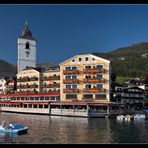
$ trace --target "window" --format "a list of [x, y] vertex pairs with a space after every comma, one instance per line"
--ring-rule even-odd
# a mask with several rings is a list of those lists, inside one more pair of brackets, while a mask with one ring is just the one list
[[70, 67], [66, 67], [66, 70], [70, 70], [72, 68]]
[[91, 88], [91, 85], [87, 84], [88, 85], [85, 85], [86, 90], [87, 89]]
[[75, 62], [75, 59], [73, 59], [72, 62]]
[[86, 99], [93, 98], [93, 95], [91, 94], [85, 94], [84, 93], [83, 98], [88, 98]]
[[79, 58], [79, 61], [82, 61], [82, 58]]
[[28, 46], [30, 46], [28, 42], [26, 44], [26, 49], [30, 49], [30, 47]]
[[77, 77], [78, 76], [74, 75], [73, 74], [72, 79], [77, 79]]
[[95, 61], [95, 58], [92, 58], [92, 61]]
[[88, 57], [85, 57], [85, 61], [88, 61]]
[[97, 87], [100, 91], [103, 87], [103, 85], [102, 84], [97, 84], [96, 88]]
[[91, 69], [91, 66], [85, 66], [85, 69]]
[[66, 94], [66, 99], [76, 99], [77, 98], [77, 94]]
[[66, 87], [67, 89], [71, 89], [71, 85], [66, 85]]
[[75, 75], [69, 76], [71, 75], [67, 75], [66, 78], [67, 79], [77, 79], [77, 76]]
[[87, 78], [91, 78], [91, 75], [85, 75], [86, 80]]
[[44, 97], [40, 97], [40, 100], [44, 100]]
[[97, 77], [98, 79], [102, 79], [102, 74], [98, 74]]
[[47, 89], [45, 88], [42, 90], [45, 92], [47, 92]]
[[71, 76], [67, 75], [66, 78], [67, 79], [71, 79]]
[[101, 70], [103, 67], [103, 65], [97, 65], [97, 68]]
[[72, 85], [72, 89], [77, 89], [77, 85]]
[[71, 68], [73, 69], [71, 70], [76, 70], [78, 68], [75, 66]]
[[97, 99], [104, 98], [105, 99], [106, 98], [106, 94], [96, 94], [95, 97]]

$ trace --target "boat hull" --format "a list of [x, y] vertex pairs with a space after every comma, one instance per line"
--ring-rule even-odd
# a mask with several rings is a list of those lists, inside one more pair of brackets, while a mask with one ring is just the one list
[[26, 127], [19, 129], [0, 129], [0, 133], [6, 133], [17, 134], [26, 133], [28, 130], [28, 128]]
[[143, 111], [145, 115], [145, 119], [148, 119], [148, 110], [143, 110]]

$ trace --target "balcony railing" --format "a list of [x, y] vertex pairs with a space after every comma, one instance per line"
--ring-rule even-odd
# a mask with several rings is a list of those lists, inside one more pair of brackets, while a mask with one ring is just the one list
[[64, 79], [63, 82], [65, 84], [73, 84], [81, 82], [77, 79]]
[[51, 88], [55, 88], [56, 86], [56, 88], [59, 87], [60, 87], [60, 83], [56, 83], [58, 84], [49, 84], [48, 87]]
[[83, 89], [83, 93], [105, 93], [107, 91], [104, 89], [100, 89], [94, 88], [91, 88], [87, 89]]
[[7, 85], [6, 88], [9, 89], [14, 88], [14, 85]]
[[38, 77], [24, 77], [26, 78], [21, 78], [17, 79], [17, 82], [21, 82], [34, 81], [38, 81]]
[[81, 91], [78, 89], [63, 89], [63, 93], [79, 93]]
[[91, 101], [95, 99], [91, 97], [92, 98], [84, 98], [83, 96], [82, 100], [84, 100]]
[[59, 88], [60, 87], [60, 83], [56, 83], [58, 84], [45, 84], [41, 85], [41, 88]]
[[60, 76], [50, 76], [48, 77], [44, 77], [40, 79], [44, 81], [51, 80], [60, 80]]
[[36, 84], [32, 84], [30, 85], [23, 85], [19, 86], [21, 85], [17, 86], [18, 89], [20, 89], [33, 88], [38, 88], [38, 85]]
[[63, 74], [65, 75], [78, 74], [81, 72], [78, 70], [63, 70]]
[[87, 83], [105, 83], [105, 79], [92, 78], [86, 78], [82, 80], [84, 81], [82, 82]]
[[52, 90], [44, 91], [44, 90], [40, 93], [49, 94], [60, 94], [60, 89], [56, 90]]
[[86, 74], [92, 74], [105, 73], [105, 69], [91, 68], [89, 69], [83, 69], [83, 73]]

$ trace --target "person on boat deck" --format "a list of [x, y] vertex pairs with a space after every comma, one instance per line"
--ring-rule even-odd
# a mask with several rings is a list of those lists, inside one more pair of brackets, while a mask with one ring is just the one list
[[3, 127], [5, 128], [7, 124], [6, 125], [6, 121], [3, 121], [2, 126]]
[[13, 127], [11, 123], [9, 126], [9, 130], [10, 128], [12, 131]]

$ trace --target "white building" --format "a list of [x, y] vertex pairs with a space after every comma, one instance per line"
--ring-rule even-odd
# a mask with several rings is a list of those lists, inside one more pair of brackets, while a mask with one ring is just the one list
[[1, 79], [0, 77], [0, 94], [5, 94], [6, 84], [5, 86], [6, 82], [6, 80], [3, 76]]
[[18, 56], [17, 67], [17, 71], [18, 73], [27, 67], [34, 67], [35, 69], [36, 65], [36, 41], [32, 36], [32, 34], [28, 27], [28, 25], [26, 22], [25, 27], [22, 33], [21, 37], [19, 37], [17, 41], [18, 47]]

